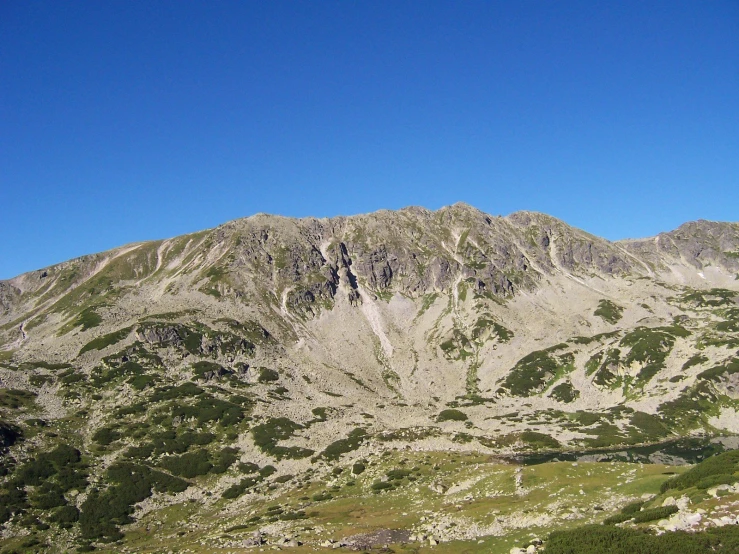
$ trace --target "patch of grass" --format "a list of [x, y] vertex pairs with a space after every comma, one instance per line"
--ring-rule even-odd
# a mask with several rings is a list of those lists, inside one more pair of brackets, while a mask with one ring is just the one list
[[734, 304], [734, 299], [738, 293], [727, 289], [717, 288], [706, 290], [693, 290], [684, 294], [680, 298], [681, 301], [695, 305], [699, 307], [713, 307], [728, 306]]
[[284, 417], [278, 418], [269, 418], [265, 423], [254, 426], [251, 430], [252, 436], [257, 447], [265, 453], [279, 460], [285, 458], [298, 459], [307, 457], [312, 455], [314, 451], [309, 449], [297, 447], [286, 447], [278, 446], [279, 441], [288, 439], [292, 437], [296, 431], [302, 429], [303, 426]]
[[344, 454], [357, 449], [360, 447], [367, 437], [367, 434], [365, 430], [360, 428], [356, 428], [350, 432], [348, 437], [346, 438], [335, 441], [326, 447], [315, 459], [323, 458], [327, 460], [337, 460]]
[[694, 366], [699, 365], [709, 360], [706, 356], [699, 354], [695, 354], [684, 363], [681, 370], [685, 371]]
[[584, 337], [582, 336], [574, 337], [568, 341], [574, 344], [582, 345], [586, 345], [590, 344], [594, 342], [598, 342], [610, 338], [612, 338], [618, 335], [620, 331], [611, 331], [613, 332], [602, 333], [594, 335], [590, 337]]
[[[696, 486], [705, 479], [717, 476], [733, 476], [734, 473], [739, 472], [739, 451], [735, 450], [712, 456], [694, 466], [686, 472], [670, 479], [662, 484], [661, 492], [666, 492], [670, 490], [684, 490], [688, 488]], [[735, 480], [739, 480], [738, 475]]]
[[18, 389], [0, 389], [0, 408], [3, 408], [15, 410], [27, 409], [33, 406], [37, 395], [34, 393], [29, 391]]
[[172, 417], [178, 417], [182, 420], [195, 419], [200, 426], [211, 422], [218, 422], [224, 427], [229, 427], [237, 425], [244, 417], [244, 410], [239, 406], [231, 402], [225, 401], [207, 394], [202, 394], [197, 397], [197, 401], [191, 405], [181, 405], [173, 407], [172, 412]]
[[526, 396], [540, 392], [544, 389], [559, 376], [574, 369], [574, 355], [570, 353], [558, 355], [552, 353], [568, 345], [557, 345], [548, 349], [532, 352], [517, 362], [502, 383], [501, 392], [507, 391], [514, 396]]
[[594, 315], [599, 317], [611, 324], [617, 323], [622, 317], [624, 308], [607, 299], [600, 299], [598, 306], [594, 312]]
[[193, 374], [194, 379], [199, 380], [207, 380], [216, 379], [233, 373], [216, 363], [208, 361], [199, 361], [192, 364]]
[[669, 532], [658, 536], [642, 529], [624, 529], [612, 526], [589, 525], [570, 530], [557, 531], [550, 534], [546, 542], [546, 554], [703, 554], [707, 552], [714, 552], [727, 554], [739, 551], [739, 530], [736, 526], [716, 527], [694, 533], [681, 531]]
[[82, 332], [97, 326], [102, 322], [102, 318], [95, 310], [96, 306], [84, 308], [75, 319], [73, 325], [76, 327], [81, 325]]
[[570, 403], [579, 397], [580, 393], [568, 380], [554, 387], [548, 396], [564, 403]]
[[556, 449], [561, 447], [561, 444], [554, 438], [546, 434], [534, 431], [527, 430], [520, 433], [519, 437], [526, 445], [535, 449]]
[[739, 358], [733, 358], [722, 365], [715, 366], [698, 374], [698, 379], [716, 382], [727, 376], [739, 373]]
[[93, 489], [82, 505], [79, 520], [82, 539], [110, 542], [122, 539], [123, 535], [118, 526], [133, 522], [132, 516], [136, 504], [150, 497], [154, 491], [171, 493], [182, 492], [188, 487], [188, 482], [141, 465], [125, 462], [116, 463], [109, 467], [106, 473], [106, 481], [111, 485], [103, 491]]
[[274, 382], [279, 380], [279, 375], [277, 371], [267, 368], [263, 367], [259, 369], [259, 375], [257, 380], [261, 383], [267, 383]]
[[629, 351], [623, 359], [623, 363], [628, 366], [634, 363], [641, 364], [642, 367], [637, 376], [637, 385], [646, 383], [664, 367], [664, 363], [674, 345], [676, 337], [685, 337], [690, 335], [690, 331], [678, 326], [652, 328], [640, 327], [626, 334], [619, 343], [621, 347], [630, 347]]
[[96, 338], [89, 342], [81, 348], [79, 355], [92, 350], [101, 350], [109, 346], [117, 343], [126, 338], [130, 333], [133, 327], [127, 327], [116, 331]]

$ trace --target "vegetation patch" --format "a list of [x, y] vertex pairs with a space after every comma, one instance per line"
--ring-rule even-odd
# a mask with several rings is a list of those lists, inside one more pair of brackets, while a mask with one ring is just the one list
[[670, 479], [662, 484], [661, 492], [666, 492], [670, 490], [684, 490], [691, 487], [696, 487], [701, 483], [708, 479], [715, 479], [718, 475], [723, 479], [730, 477], [731, 483], [739, 481], [739, 475], [733, 475], [739, 471], [739, 450], [735, 450], [712, 456], [694, 466], [686, 472]]
[[570, 353], [554, 354], [554, 352], [561, 349], [563, 345], [557, 345], [548, 349], [532, 352], [517, 362], [503, 381], [499, 392], [507, 392], [514, 396], [528, 396], [542, 391], [550, 384], [566, 373], [574, 370], [574, 355]]
[[126, 338], [130, 333], [133, 327], [127, 327], [117, 331], [98, 337], [89, 342], [81, 348], [79, 355], [92, 350], [101, 350], [109, 346], [117, 343]]
[[125, 462], [113, 464], [106, 472], [106, 481], [111, 485], [104, 490], [93, 489], [82, 505], [79, 519], [81, 536], [88, 540], [99, 540], [103, 542], [110, 542], [124, 538], [118, 527], [133, 522], [132, 516], [136, 504], [150, 497], [153, 491], [171, 493], [183, 492], [189, 484], [182, 479], [157, 471], [146, 466]]
[[642, 366], [636, 377], [638, 383], [646, 383], [664, 367], [664, 363], [674, 345], [676, 337], [686, 337], [690, 335], [689, 331], [679, 326], [651, 328], [640, 327], [625, 335], [620, 342], [620, 346], [631, 348], [623, 360], [624, 365], [629, 366], [633, 364], [638, 364]]
[[358, 449], [368, 436], [365, 430], [361, 428], [356, 428], [350, 432], [348, 437], [346, 438], [335, 441], [326, 447], [315, 459], [323, 458], [327, 460], [337, 460], [344, 454]]
[[257, 380], [261, 383], [267, 383], [274, 382], [279, 380], [279, 375], [277, 371], [264, 367], [260, 367], [262, 368], [258, 368], [259, 374]]
[[684, 363], [681, 370], [685, 371], [694, 366], [699, 365], [709, 360], [706, 356], [699, 354], [695, 354]]
[[198, 361], [192, 365], [194, 379], [199, 380], [210, 380], [219, 378], [234, 373], [231, 371], [226, 369], [220, 365], [209, 361]]
[[35, 399], [37, 395], [32, 392], [20, 389], [0, 389], [0, 408], [4, 408], [14, 410], [28, 409], [34, 406]]
[[464, 421], [468, 420], [468, 416], [463, 412], [457, 409], [449, 408], [441, 411], [437, 417], [437, 422], [450, 421]]
[[611, 324], [617, 323], [622, 317], [624, 308], [607, 299], [600, 299], [598, 306], [594, 312], [594, 315], [599, 317]]
[[549, 395], [549, 397], [564, 403], [568, 403], [572, 402], [580, 396], [580, 393], [568, 380], [554, 387]]
[[284, 417], [278, 418], [270, 418], [264, 423], [256, 426], [251, 429], [252, 436], [257, 447], [265, 453], [279, 460], [285, 458], [298, 459], [307, 457], [313, 455], [314, 451], [309, 449], [298, 447], [288, 447], [278, 446], [279, 441], [291, 438], [297, 430], [303, 429], [303, 426]]
[[706, 291], [700, 290], [691, 290], [680, 297], [681, 302], [689, 303], [695, 306], [704, 308], [707, 307], [715, 307], [728, 306], [734, 304], [734, 300], [738, 293], [731, 290], [719, 288], [714, 288]]
[[102, 317], [95, 311], [96, 307], [95, 306], [86, 308], [79, 313], [73, 324], [76, 327], [81, 325], [81, 331], [85, 331], [99, 325], [102, 321]]
[[641, 529], [627, 529], [611, 526], [589, 525], [570, 530], [558, 531], [550, 534], [546, 542], [546, 554], [653, 554], [703, 554], [707, 552], [730, 553], [739, 551], [739, 527], [731, 525], [717, 528], [710, 528], [703, 531], [692, 533], [681, 531], [672, 532], [656, 535]]

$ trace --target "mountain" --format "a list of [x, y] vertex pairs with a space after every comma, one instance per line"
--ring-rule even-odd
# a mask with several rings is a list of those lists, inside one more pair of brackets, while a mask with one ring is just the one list
[[[284, 539], [278, 546], [290, 550], [297, 541], [320, 548], [331, 532], [345, 538], [350, 531], [322, 513], [345, 509], [350, 499], [398, 496], [421, 503], [403, 491], [416, 481], [441, 498], [465, 497], [483, 477], [454, 478], [481, 466], [514, 472], [504, 461], [538, 454], [631, 448], [704, 435], [715, 450], [716, 436], [739, 434], [739, 224], [696, 221], [652, 238], [609, 242], [540, 213], [522, 212], [494, 217], [462, 203], [434, 211], [416, 207], [349, 217], [292, 219], [261, 214], [174, 239], [132, 244], [0, 281], [0, 442], [4, 448], [0, 516], [8, 549], [104, 550], [157, 551], [159, 540], [188, 548], [238, 548]], [[534, 520], [514, 509], [501, 523], [459, 521], [436, 505], [424, 521], [395, 514], [393, 533], [363, 544], [399, 543], [422, 535], [451, 544], [486, 544], [484, 552], [510, 549], [508, 542], [529, 527], [545, 529], [558, 518]], [[390, 531], [387, 522], [363, 526], [365, 536]], [[414, 457], [417, 469], [390, 466], [405, 457]], [[680, 457], [660, 451], [659, 463], [677, 463]], [[661, 483], [645, 469], [646, 490]], [[629, 495], [613, 492], [612, 510]], [[510, 474], [521, 498], [520, 473]], [[579, 514], [573, 524], [597, 516]], [[143, 528], [157, 531], [144, 541]]]

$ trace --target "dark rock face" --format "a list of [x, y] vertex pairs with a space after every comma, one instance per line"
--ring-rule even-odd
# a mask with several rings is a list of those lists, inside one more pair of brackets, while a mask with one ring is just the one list
[[138, 340], [151, 344], [164, 345], [171, 345], [173, 346], [182, 344], [183, 339], [180, 335], [178, 327], [171, 325], [141, 325], [136, 331], [136, 335]]
[[15, 426], [0, 420], [0, 447], [7, 447], [11, 446], [17, 442], [22, 436], [21, 431]]

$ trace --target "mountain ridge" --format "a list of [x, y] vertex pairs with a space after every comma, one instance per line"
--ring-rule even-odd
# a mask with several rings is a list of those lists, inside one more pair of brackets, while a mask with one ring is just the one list
[[[691, 222], [649, 239], [610, 242], [538, 212], [518, 212], [500, 218], [460, 203], [434, 211], [414, 207], [350, 217], [293, 219], [259, 214], [181, 237], [133, 244], [75, 259], [0, 282], [0, 383], [9, 396], [0, 396], [0, 429], [18, 429], [17, 444], [5, 445], [22, 469], [35, 454], [64, 446], [82, 453], [90, 477], [104, 488], [80, 488], [80, 497], [64, 496], [64, 505], [80, 513], [74, 537], [86, 544], [119, 537], [123, 511], [107, 520], [88, 520], [116, 495], [121, 466], [171, 488], [173, 496], [151, 492], [159, 509], [174, 509], [186, 498], [196, 498], [205, 513], [221, 509], [237, 519], [251, 500], [263, 502], [290, 489], [269, 478], [240, 477], [236, 467], [268, 467], [302, 481], [331, 472], [335, 464], [353, 464], [398, 451], [520, 456], [538, 452], [628, 448], [697, 436], [739, 435], [739, 255], [739, 223]], [[48, 520], [29, 483], [8, 518], [12, 535], [26, 511]], [[146, 496], [119, 509], [145, 517], [138, 505]], [[27, 474], [12, 467], [9, 480]]]

